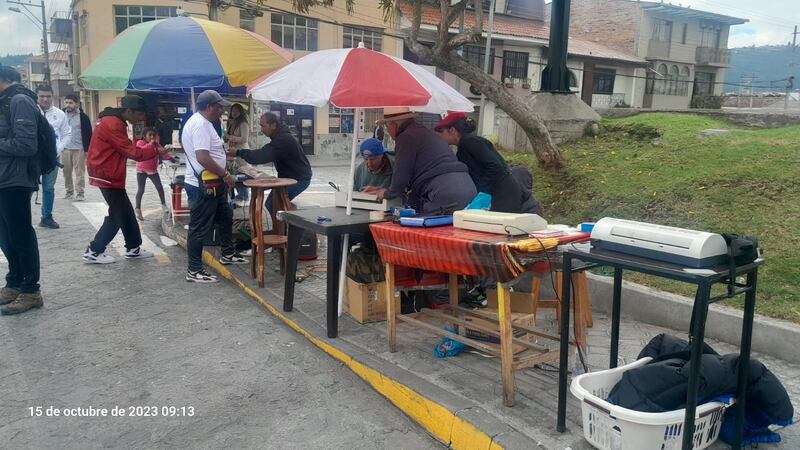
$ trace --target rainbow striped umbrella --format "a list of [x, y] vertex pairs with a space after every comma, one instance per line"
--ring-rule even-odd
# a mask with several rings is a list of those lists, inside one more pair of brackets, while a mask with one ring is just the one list
[[114, 39], [108, 49], [88, 67], [80, 77], [83, 87], [92, 90], [128, 90], [173, 89], [203, 87], [225, 90], [229, 88], [244, 87], [292, 61], [292, 54], [258, 34], [220, 23], [191, 17], [176, 17], [147, 22], [130, 27]]

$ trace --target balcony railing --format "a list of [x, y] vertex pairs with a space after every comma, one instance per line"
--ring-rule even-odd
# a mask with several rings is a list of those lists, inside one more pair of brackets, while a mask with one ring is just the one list
[[592, 108], [603, 109], [616, 107], [624, 105], [625, 101], [625, 94], [592, 94]]
[[670, 54], [670, 41], [664, 41], [654, 40], [650, 39], [648, 47], [647, 56], [653, 58], [668, 58]]
[[696, 60], [697, 64], [705, 65], [708, 64], [729, 65], [730, 61], [730, 52], [727, 48], [698, 47], [696, 50]]

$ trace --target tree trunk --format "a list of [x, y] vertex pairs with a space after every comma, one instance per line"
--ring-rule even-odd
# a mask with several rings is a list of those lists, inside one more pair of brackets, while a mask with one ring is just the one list
[[457, 56], [450, 54], [439, 54], [424, 46], [413, 42], [407, 42], [408, 47], [420, 56], [426, 58], [440, 68], [458, 76], [471, 84], [480, 91], [519, 124], [525, 132], [532, 145], [533, 152], [542, 168], [546, 170], [558, 170], [564, 167], [564, 158], [552, 140], [548, 131], [542, 120], [530, 107], [525, 98], [520, 98], [509, 93], [501, 83], [482, 71]]

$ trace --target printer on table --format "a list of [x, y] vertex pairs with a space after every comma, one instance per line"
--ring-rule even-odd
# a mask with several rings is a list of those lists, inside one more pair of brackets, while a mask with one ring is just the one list
[[614, 218], [603, 218], [596, 223], [591, 233], [591, 241], [594, 248], [604, 249], [686, 266], [693, 268], [707, 268], [727, 262], [728, 249], [724, 238], [718, 234]]
[[[376, 195], [359, 192], [352, 192], [352, 208], [375, 211], [387, 211], [394, 207], [398, 207], [402, 206], [402, 201], [399, 199], [385, 199], [379, 202]], [[335, 191], [335, 207], [347, 207], [347, 191]]]

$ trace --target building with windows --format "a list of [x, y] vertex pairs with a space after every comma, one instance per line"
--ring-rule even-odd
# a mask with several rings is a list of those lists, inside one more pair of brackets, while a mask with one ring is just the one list
[[[51, 86], [53, 89], [55, 106], [59, 106], [61, 101], [67, 94], [74, 93], [72, 70], [70, 66], [69, 50], [57, 50], [49, 53], [49, 62], [51, 73]], [[43, 55], [31, 56], [26, 62], [25, 71], [26, 76], [24, 81], [28, 88], [35, 90], [40, 85], [45, 84], [45, 73], [46, 61]]]
[[[396, 56], [402, 56], [402, 40], [384, 36], [384, 19], [378, 0], [359, 1], [359, 11], [348, 15], [344, 3], [337, 3], [328, 8], [313, 8], [303, 17], [291, 13], [293, 7], [291, 1], [269, 1], [266, 10], [254, 7], [255, 1], [233, 0], [218, 8], [217, 21], [242, 28], [266, 37], [284, 48], [292, 51], [296, 58], [317, 50], [354, 47], [363, 42], [366, 47]], [[186, 14], [207, 19], [209, 12], [207, 2], [176, 0], [72, 0], [71, 8], [74, 31], [72, 54], [75, 80], [106, 49], [117, 35], [129, 27], [139, 23]], [[280, 115], [301, 142], [308, 154], [327, 154], [350, 151], [349, 143], [338, 148], [340, 142], [349, 142], [355, 121], [353, 110], [275, 104], [267, 105], [253, 104], [251, 112], [271, 111]], [[82, 91], [83, 104], [90, 116], [96, 117], [97, 113], [107, 106], [115, 106], [124, 93], [113, 91]], [[365, 111], [360, 133], [372, 135], [375, 120], [382, 111]], [[176, 110], [175, 105], [187, 104], [186, 99], [171, 98], [167, 109]], [[258, 127], [256, 117], [249, 122], [255, 132]]]
[[647, 61], [647, 67], [637, 69], [634, 74], [645, 82], [635, 94], [635, 104], [641, 103], [644, 108], [688, 108], [694, 99], [721, 94], [724, 71], [729, 65], [728, 37], [731, 26], [746, 23], [747, 20], [659, 2], [624, 0], [573, 0], [571, 6], [571, 22], [570, 35], [585, 41], [603, 42], [606, 46], [631, 53]]

